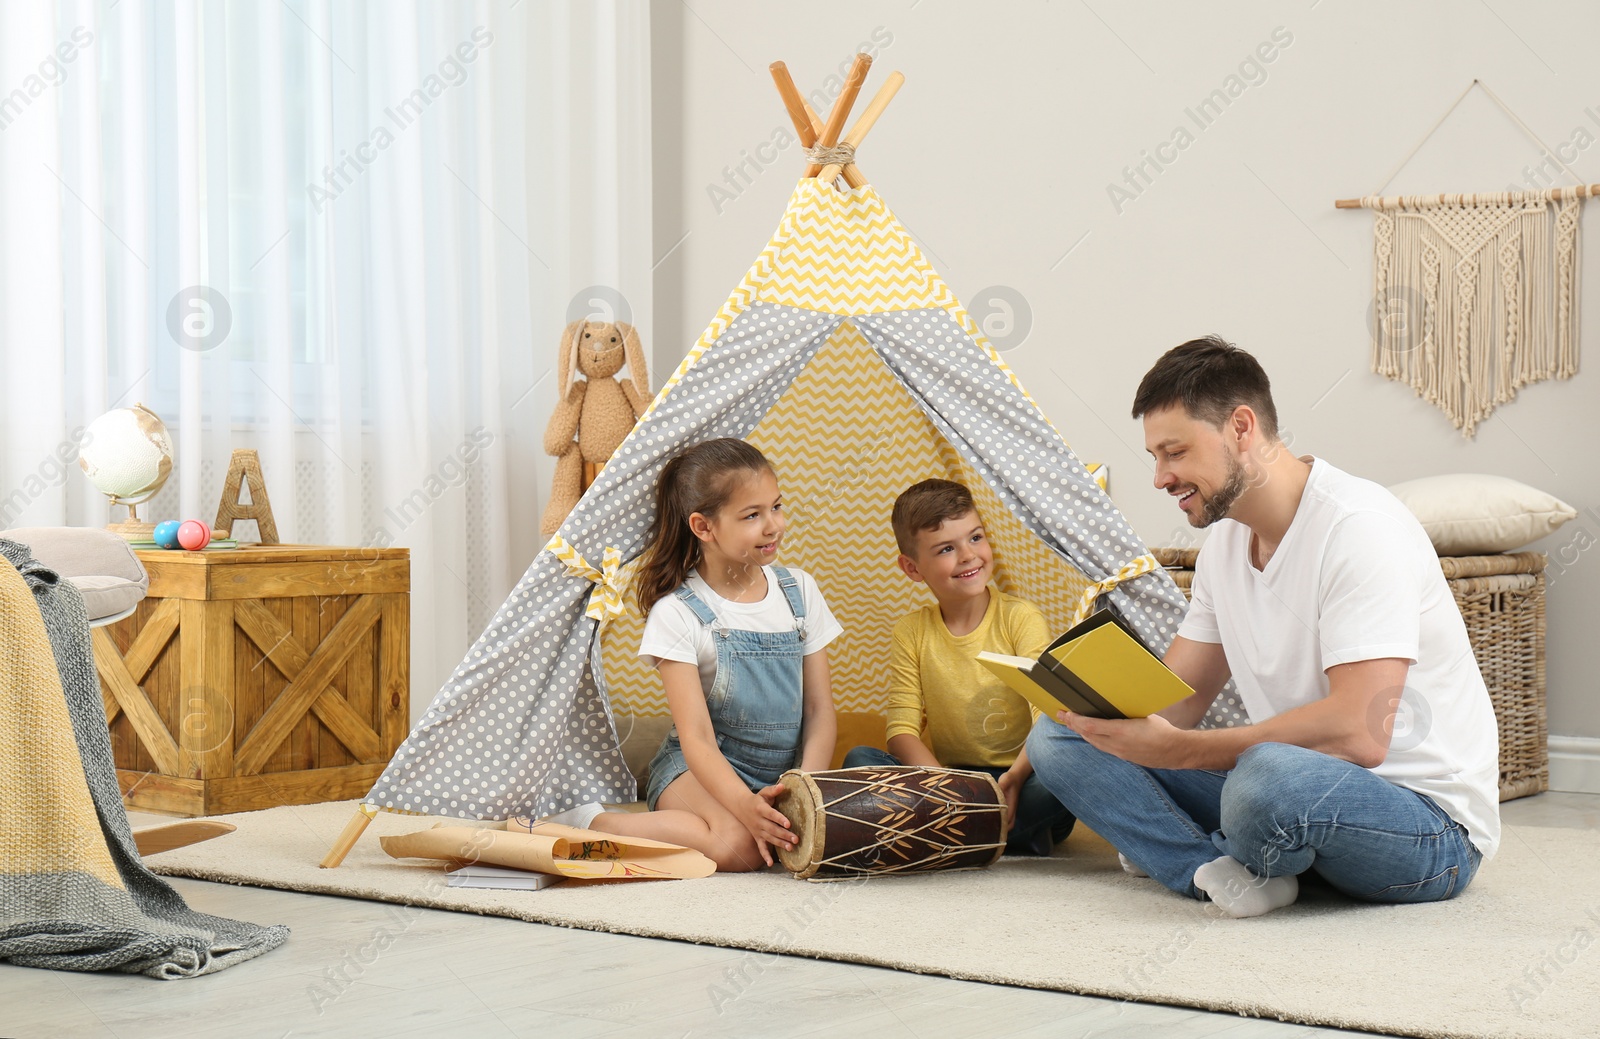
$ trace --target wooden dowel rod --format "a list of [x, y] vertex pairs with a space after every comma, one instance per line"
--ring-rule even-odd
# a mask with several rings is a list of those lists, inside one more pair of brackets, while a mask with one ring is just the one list
[[[867, 183], [867, 179], [854, 162], [844, 168], [843, 172], [847, 185], [853, 188], [860, 187]], [[823, 124], [819, 116], [807, 101], [804, 106], [813, 130], [813, 137], [820, 136], [823, 129]], [[832, 181], [825, 181], [825, 183], [832, 183]]]
[[[1555, 201], [1571, 197], [1600, 197], [1600, 184], [1580, 184], [1547, 189], [1542, 191], [1527, 192], [1531, 195], [1542, 195], [1546, 198]], [[1334, 204], [1337, 209], [1353, 209], [1364, 208], [1362, 199], [1337, 199]], [[1503, 194], [1501, 193], [1489, 192], [1476, 194]]]
[[324, 858], [319, 863], [319, 868], [338, 868], [355, 845], [371, 821], [376, 810], [364, 804], [359, 804], [355, 814], [347, 823]]
[[810, 107], [799, 93], [786, 66], [783, 61], [775, 61], [768, 68], [801, 142], [806, 147], [811, 147], [816, 143], [817, 133], [812, 124], [813, 120], [809, 113]]
[[[848, 143], [858, 148], [904, 82], [904, 75], [896, 70], [887, 78], [844, 139]], [[830, 184], [840, 173], [839, 164], [831, 164], [822, 170], [819, 179]]]
[[[837, 143], [845, 121], [870, 68], [872, 57], [864, 53], [858, 53], [853, 61], [843, 89], [834, 104], [817, 143], [823, 147], [832, 147]], [[813, 163], [806, 168], [805, 177], [816, 177], [821, 171], [821, 164]]]
[[803, 101], [803, 106], [807, 116], [808, 121], [812, 129], [813, 140], [821, 134], [823, 127], [823, 123], [819, 115], [808, 101]]
[[[769, 68], [802, 145], [807, 148], [814, 146], [822, 129], [822, 122], [810, 105], [798, 92], [784, 62], [776, 61]], [[852, 187], [860, 187], [866, 183], [866, 177], [852, 164], [844, 170], [845, 181]]]

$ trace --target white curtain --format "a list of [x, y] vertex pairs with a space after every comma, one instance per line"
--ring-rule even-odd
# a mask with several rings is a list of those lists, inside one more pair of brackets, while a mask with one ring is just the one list
[[213, 518], [232, 450], [258, 449], [279, 533], [284, 542], [358, 546], [399, 544], [412, 550], [413, 713], [428, 701], [542, 544], [536, 526], [554, 466], [538, 447], [555, 398], [555, 349], [562, 325], [581, 310], [623, 308], [650, 341], [649, 32], [645, 0], [616, 4], [318, 0], [26, 3], [0, 4], [0, 527], [103, 524], [115, 516], [75, 466], [74, 432], [108, 409], [143, 402], [164, 418], [175, 439], [175, 472], [141, 518]]

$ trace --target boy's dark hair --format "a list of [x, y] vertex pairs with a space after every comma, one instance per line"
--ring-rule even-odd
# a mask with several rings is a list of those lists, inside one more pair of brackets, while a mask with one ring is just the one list
[[1191, 416], [1220, 428], [1239, 405], [1248, 405], [1256, 414], [1262, 433], [1271, 441], [1278, 438], [1278, 421], [1267, 375], [1253, 356], [1215, 334], [1183, 343], [1165, 353], [1143, 377], [1133, 402], [1132, 417], [1138, 419], [1149, 413], [1180, 403]]
[[976, 505], [968, 488], [961, 483], [944, 479], [928, 479], [913, 485], [898, 496], [892, 509], [891, 524], [901, 554], [911, 555], [915, 547], [916, 532], [936, 529], [945, 521], [976, 511]]

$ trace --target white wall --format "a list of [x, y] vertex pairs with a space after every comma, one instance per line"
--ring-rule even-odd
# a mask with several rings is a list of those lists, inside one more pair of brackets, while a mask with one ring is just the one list
[[[652, 5], [655, 254], [659, 260], [652, 344], [658, 383], [685, 353], [768, 238], [803, 167], [793, 144], [734, 198], [714, 204], [706, 188], [788, 123], [766, 68], [783, 58], [806, 93], [876, 34], [880, 50], [866, 93], [897, 68], [908, 82], [861, 152], [861, 166], [975, 316], [994, 285], [1019, 293], [1032, 308], [1032, 333], [1005, 356], [1083, 458], [1111, 463], [1113, 496], [1149, 544], [1170, 544], [1186, 530], [1171, 502], [1149, 486], [1150, 464], [1128, 406], [1140, 376], [1165, 348], [1214, 330], [1255, 353], [1272, 377], [1281, 420], [1295, 447], [1385, 484], [1447, 471], [1502, 473], [1548, 490], [1584, 511], [1581, 519], [1535, 547], [1568, 560], [1549, 592], [1550, 731], [1600, 737], [1593, 634], [1600, 619], [1600, 553], [1577, 550], [1600, 539], [1599, 407], [1591, 365], [1600, 364], [1600, 287], [1592, 275], [1583, 284], [1585, 370], [1572, 381], [1531, 386], [1465, 441], [1433, 407], [1368, 371], [1372, 219], [1365, 211], [1335, 211], [1332, 200], [1374, 191], [1475, 76], [1483, 80], [1552, 147], [1581, 127], [1600, 138], [1599, 6], [1576, 2], [1497, 4], [1334, 2], [1195, 4], [874, 2], [817, 1], [800, 7], [697, 0]], [[1541, 151], [1476, 90], [1384, 192], [1503, 191]], [[1184, 115], [1280, 28], [1293, 37], [1246, 92], [1203, 131]], [[1118, 214], [1106, 187], [1182, 124], [1197, 139]], [[1586, 180], [1600, 181], [1600, 147], [1585, 148], [1572, 164]], [[1583, 233], [1600, 233], [1593, 211]]]

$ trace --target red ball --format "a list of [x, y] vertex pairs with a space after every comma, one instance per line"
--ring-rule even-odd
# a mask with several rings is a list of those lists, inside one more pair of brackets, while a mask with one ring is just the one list
[[204, 549], [210, 540], [210, 530], [208, 525], [197, 520], [189, 520], [183, 522], [179, 527], [177, 534], [177, 541], [184, 550], [197, 551]]

